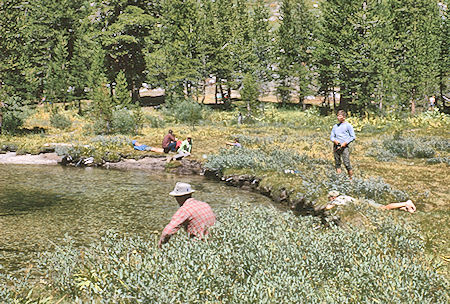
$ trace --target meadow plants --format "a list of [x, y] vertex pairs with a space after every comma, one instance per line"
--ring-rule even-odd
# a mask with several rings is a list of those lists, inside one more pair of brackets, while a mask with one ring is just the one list
[[[213, 228], [207, 241], [190, 240], [184, 233], [178, 233], [161, 251], [156, 248], [157, 236], [140, 238], [109, 233], [98, 242], [83, 250], [73, 250], [72, 244], [45, 255], [42, 260], [44, 275], [41, 279], [47, 289], [57, 299], [66, 294], [66, 300], [78, 303], [295, 303], [349, 302], [360, 303], [376, 302], [385, 303], [448, 303], [448, 282], [432, 268], [423, 255], [424, 247], [422, 239], [416, 230], [400, 219], [395, 221], [383, 212], [363, 206], [355, 206], [357, 212], [364, 213], [368, 225], [323, 228], [316, 217], [297, 217], [290, 213], [281, 212], [274, 208], [261, 206], [253, 207], [245, 203], [236, 203], [218, 213], [218, 222]], [[31, 287], [13, 283], [17, 295]], [[7, 293], [0, 291], [7, 296], [14, 296], [14, 292]]]

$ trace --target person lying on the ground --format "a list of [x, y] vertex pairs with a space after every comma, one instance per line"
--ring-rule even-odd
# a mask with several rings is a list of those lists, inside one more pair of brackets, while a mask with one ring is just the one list
[[[372, 200], [363, 200], [371, 206], [376, 208], [388, 210], [398, 209], [404, 211], [406, 211], [410, 213], [414, 213], [416, 211], [416, 207], [412, 201], [408, 200], [405, 202], [391, 203], [387, 205], [383, 205], [378, 203]], [[334, 190], [328, 193], [328, 198], [329, 202], [324, 209], [329, 210], [338, 205], [346, 205], [350, 203], [354, 203], [357, 201], [356, 199], [346, 195], [341, 195], [338, 191]]]
[[144, 144], [140, 144], [137, 140], [132, 140], [133, 147], [135, 150], [142, 151], [149, 151], [154, 152], [163, 153], [163, 149], [155, 147], [148, 146]]
[[175, 152], [176, 150], [175, 148], [176, 144], [176, 140], [175, 135], [174, 135], [172, 130], [170, 130], [167, 132], [169, 133], [164, 136], [162, 144], [162, 148], [164, 149], [164, 153], [168, 153], [170, 151]]
[[191, 184], [178, 182], [173, 191], [168, 194], [174, 196], [180, 207], [176, 213], [173, 216], [169, 224], [164, 229], [158, 243], [158, 247], [161, 248], [163, 244], [167, 243], [172, 236], [183, 226], [187, 232], [189, 236], [201, 239], [208, 235], [210, 227], [214, 225], [216, 221], [215, 215], [211, 208], [207, 203], [196, 200], [192, 197], [192, 193], [196, 191], [192, 189]]
[[242, 148], [242, 146], [239, 142], [239, 140], [240, 139], [236, 138], [235, 137], [234, 142], [227, 142], [226, 145], [228, 145], [239, 148]]

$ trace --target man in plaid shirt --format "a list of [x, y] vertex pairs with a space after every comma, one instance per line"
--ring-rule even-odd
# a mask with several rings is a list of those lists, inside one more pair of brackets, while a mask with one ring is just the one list
[[173, 216], [169, 224], [164, 229], [158, 244], [161, 249], [162, 244], [166, 243], [174, 233], [175, 234], [183, 225], [189, 235], [201, 239], [208, 234], [208, 228], [215, 224], [216, 218], [211, 208], [207, 203], [196, 200], [191, 197], [193, 192], [196, 192], [192, 188], [190, 184], [178, 182], [173, 191], [168, 194], [175, 197], [180, 207], [176, 213]]

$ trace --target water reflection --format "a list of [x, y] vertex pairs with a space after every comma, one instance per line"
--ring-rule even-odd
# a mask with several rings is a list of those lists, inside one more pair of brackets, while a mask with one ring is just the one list
[[256, 203], [269, 204], [269, 200], [263, 196], [233, 188], [195, 176], [190, 177], [142, 171], [115, 171], [89, 168], [85, 169], [45, 166], [0, 165], [0, 227], [1, 231], [0, 244], [0, 262], [5, 270], [11, 271], [25, 266], [34, 260], [38, 252], [52, 249], [55, 244], [61, 244], [66, 234], [70, 235], [80, 247], [97, 239], [106, 231], [111, 229], [123, 233], [139, 234], [143, 235], [155, 230], [161, 230], [178, 207], [175, 200], [168, 195], [177, 181], [190, 182], [197, 191], [194, 196], [209, 203], [216, 210], [229, 204], [232, 199], [240, 199]]

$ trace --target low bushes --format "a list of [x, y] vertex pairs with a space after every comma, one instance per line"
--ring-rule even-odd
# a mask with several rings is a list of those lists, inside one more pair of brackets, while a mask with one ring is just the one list
[[390, 161], [395, 159], [395, 157], [408, 158], [422, 158], [429, 159], [435, 157], [437, 151], [445, 152], [446, 153], [450, 152], [450, 141], [434, 137], [403, 137], [400, 135], [396, 135], [391, 137], [388, 137], [381, 141], [373, 141], [367, 155], [375, 158], [380, 161]]
[[[309, 303], [372, 303], [448, 303], [448, 282], [434, 271], [424, 259], [424, 245], [419, 233], [401, 220], [395, 221], [385, 213], [363, 206], [356, 206], [356, 212], [364, 213], [367, 226], [323, 229], [318, 219], [311, 217], [298, 217], [267, 207], [250, 207], [244, 204], [235, 204], [218, 213], [218, 223], [213, 227], [210, 239], [205, 242], [191, 240], [183, 233], [179, 233], [161, 251], [156, 248], [156, 238], [122, 237], [112, 232], [84, 251], [76, 249], [71, 244], [45, 256], [42, 261], [45, 289], [34, 294], [53, 294], [55, 301], [66, 295], [66, 300], [78, 303]], [[6, 297], [6, 303], [20, 302], [31, 289], [32, 284], [13, 282], [9, 292], [0, 291]]]
[[66, 115], [56, 112], [57, 113], [53, 113], [50, 117], [50, 122], [51, 126], [56, 127], [54, 128], [62, 129], [62, 130], [70, 128], [72, 124], [72, 122]]
[[258, 149], [252, 149], [240, 148], [238, 149], [221, 149], [218, 154], [209, 156], [205, 165], [206, 169], [223, 171], [224, 169], [231, 168], [241, 169], [244, 168], [248, 168], [264, 170], [273, 170], [281, 172], [287, 169], [296, 169], [300, 164], [304, 165], [323, 164], [329, 163], [325, 160], [321, 159], [316, 159], [287, 150], [274, 150], [270, 152], [265, 152]]
[[81, 163], [84, 159], [92, 157], [92, 165], [101, 164], [104, 162], [118, 162], [121, 158], [120, 152], [123, 148], [130, 149], [131, 141], [128, 137], [120, 136], [97, 136], [91, 140], [91, 144], [88, 145], [76, 144], [66, 147], [59, 147], [54, 150], [59, 155], [63, 155], [69, 158], [73, 164]]
[[174, 101], [164, 110], [164, 114], [172, 118], [175, 122], [180, 123], [184, 123], [192, 126], [193, 127], [198, 124], [201, 120], [205, 118], [207, 111], [203, 106], [196, 102], [192, 100], [182, 100], [180, 101]]
[[325, 197], [328, 190], [337, 190], [342, 193], [352, 196], [385, 201], [394, 201], [403, 200], [408, 198], [408, 194], [393, 188], [381, 178], [371, 177], [367, 179], [362, 177], [354, 177], [351, 183], [346, 175], [337, 174], [330, 161], [312, 158], [302, 154], [287, 150], [274, 150], [270, 152], [265, 152], [258, 149], [235, 148], [233, 149], [223, 149], [216, 155], [210, 155], [205, 164], [205, 168], [214, 171], [218, 171], [222, 172], [227, 169], [249, 169], [253, 174], [257, 171], [285, 173], [290, 175], [292, 174], [298, 177], [295, 181], [281, 186], [287, 189], [292, 189], [302, 192], [294, 195], [299, 195], [311, 201], [316, 200], [321, 197]]

